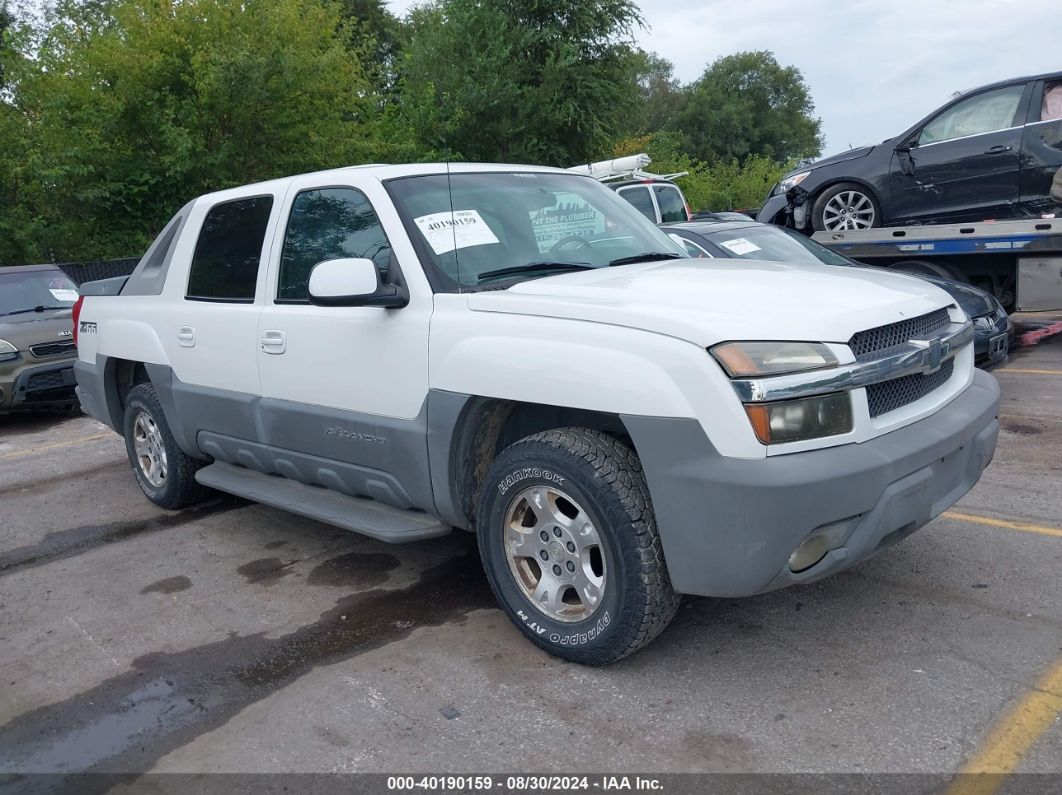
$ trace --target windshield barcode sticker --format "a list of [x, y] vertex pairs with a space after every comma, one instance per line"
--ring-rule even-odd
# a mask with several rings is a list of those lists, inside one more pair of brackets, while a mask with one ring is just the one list
[[761, 248], [753, 243], [744, 238], [739, 238], [721, 242], [721, 245], [737, 255], [740, 256], [761, 250]]
[[76, 290], [68, 288], [52, 288], [48, 290], [56, 301], [73, 302], [78, 299], [78, 294]]
[[440, 255], [459, 249], [473, 246], [500, 243], [489, 226], [476, 210], [456, 210], [452, 212], [442, 212], [425, 215], [413, 219], [436, 255]]

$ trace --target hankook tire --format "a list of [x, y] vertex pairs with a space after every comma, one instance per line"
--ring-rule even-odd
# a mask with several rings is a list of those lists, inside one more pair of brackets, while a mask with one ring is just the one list
[[671, 587], [647, 487], [639, 459], [628, 443], [604, 433], [583, 428], [564, 428], [537, 433], [514, 443], [500, 454], [488, 472], [479, 500], [477, 530], [480, 552], [490, 585], [506, 613], [521, 632], [546, 651], [579, 663], [598, 665], [614, 662], [644, 646], [666, 627], [678, 609], [679, 597]]

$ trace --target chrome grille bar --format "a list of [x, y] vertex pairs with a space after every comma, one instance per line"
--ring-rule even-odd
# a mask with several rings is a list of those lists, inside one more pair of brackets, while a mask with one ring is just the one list
[[936, 371], [974, 338], [973, 323], [968, 320], [962, 323], [950, 323], [939, 335], [912, 339], [900, 350], [878, 359], [853, 363], [825, 369], [779, 376], [737, 379], [731, 381], [742, 403], [755, 403], [805, 397], [855, 389], [913, 374], [929, 374]]

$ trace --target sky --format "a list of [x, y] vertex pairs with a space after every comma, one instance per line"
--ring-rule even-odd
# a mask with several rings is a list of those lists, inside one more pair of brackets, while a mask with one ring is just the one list
[[[696, 79], [715, 58], [743, 50], [771, 49], [781, 64], [799, 67], [808, 83], [825, 136], [824, 156], [897, 135], [950, 98], [954, 92], [1017, 76], [1062, 70], [1062, 20], [1055, 0], [922, 0], [918, 2], [885, 0], [639, 0], [646, 27], [635, 35], [639, 46], [668, 58], [675, 66], [675, 76], [684, 83]], [[391, 12], [401, 15], [415, 3], [410, 0], [390, 0]]]

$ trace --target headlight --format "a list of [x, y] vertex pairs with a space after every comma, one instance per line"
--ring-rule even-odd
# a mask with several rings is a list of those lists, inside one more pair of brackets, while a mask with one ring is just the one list
[[775, 194], [783, 194], [787, 192], [798, 185], [810, 175], [811, 171], [809, 170], [792, 175], [781, 180], [776, 187], [774, 191]]
[[847, 433], [852, 430], [853, 422], [850, 397], [845, 391], [815, 397], [769, 403], [745, 404], [745, 409], [758, 439], [765, 445], [786, 443]]
[[0, 339], [0, 361], [7, 361], [17, 358], [18, 354], [18, 349], [12, 344], [6, 340]]
[[837, 365], [838, 361], [828, 346], [820, 343], [798, 342], [731, 342], [718, 345], [709, 350], [712, 355], [731, 377], [741, 377], [775, 375], [818, 369]]

